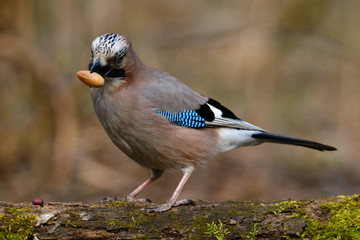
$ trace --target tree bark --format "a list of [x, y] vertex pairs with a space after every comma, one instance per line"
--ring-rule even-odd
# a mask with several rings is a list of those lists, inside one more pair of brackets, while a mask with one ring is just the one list
[[[9, 209], [19, 209], [21, 213], [28, 216], [34, 215], [33, 228], [28, 237], [33, 239], [159, 239], [280, 239], [290, 237], [309, 237], [306, 232], [307, 225], [309, 220], [328, 221], [331, 210], [324, 208], [324, 203], [343, 201], [338, 198], [325, 198], [327, 199], [296, 201], [234, 201], [218, 202], [198, 201], [192, 206], [181, 206], [175, 207], [168, 211], [160, 213], [149, 213], [143, 210], [151, 204], [143, 204], [122, 202], [96, 203], [61, 203], [53, 202], [45, 203], [43, 207], [24, 202], [16, 203], [0, 202], [0, 216], [7, 217], [7, 221], [0, 222], [1, 232], [5, 229], [17, 232], [15, 228], [7, 225], [13, 212]], [[359, 205], [359, 195], [355, 195], [357, 203]]]

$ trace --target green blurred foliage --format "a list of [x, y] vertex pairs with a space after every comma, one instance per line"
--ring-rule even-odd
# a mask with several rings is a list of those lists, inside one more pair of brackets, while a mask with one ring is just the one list
[[[358, 27], [360, 2], [327, 0], [213, 1], [140, 0], [136, 1], [94, 0], [0, 0], [0, 131], [1, 135], [0, 154], [0, 200], [28, 200], [40, 196], [49, 201], [97, 200], [104, 196], [124, 196], [145, 179], [149, 173], [131, 161], [113, 145], [100, 125], [92, 108], [88, 88], [76, 79], [75, 72], [87, 68], [91, 42], [96, 36], [109, 32], [121, 33], [130, 38], [136, 51], [145, 63], [174, 75], [197, 91], [220, 101], [231, 109], [241, 118], [273, 132], [320, 141], [338, 148], [338, 152], [324, 153], [293, 147], [268, 144], [254, 148], [243, 148], [219, 155], [207, 169], [198, 169], [181, 194], [186, 197], [218, 200], [235, 199], [256, 199], [305, 198], [358, 192], [360, 167], [358, 152], [360, 140], [360, 80], [359, 62], [360, 32]], [[180, 178], [179, 174], [167, 174], [142, 194], [158, 202], [170, 196]]]

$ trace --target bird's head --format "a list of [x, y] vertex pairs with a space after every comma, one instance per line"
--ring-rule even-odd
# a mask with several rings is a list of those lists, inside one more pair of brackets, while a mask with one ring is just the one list
[[110, 33], [99, 36], [92, 42], [91, 51], [91, 56], [88, 67], [90, 72], [96, 72], [106, 79], [107, 78], [124, 78], [133, 72], [136, 65], [136, 56], [134, 52], [131, 47], [131, 43], [125, 36], [118, 34], [114, 34]]

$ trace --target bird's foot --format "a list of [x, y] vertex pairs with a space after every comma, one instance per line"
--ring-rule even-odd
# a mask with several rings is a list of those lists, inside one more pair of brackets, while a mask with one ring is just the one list
[[164, 212], [172, 208], [173, 207], [184, 205], [190, 205], [194, 206], [195, 204], [193, 200], [189, 199], [182, 199], [184, 200], [175, 201], [177, 202], [173, 203], [169, 201], [162, 204], [151, 207], [146, 209], [141, 209], [149, 212]]
[[127, 196], [126, 199], [126, 201], [134, 203], [151, 203], [152, 201], [150, 199], [146, 198], [135, 198]]
[[146, 198], [142, 198], [138, 199], [130, 197], [117, 197], [113, 198], [109, 197], [104, 197], [101, 201], [101, 203], [113, 202], [118, 201], [124, 201], [132, 203], [150, 203], [151, 201], [151, 200]]
[[174, 205], [173, 205], [174, 207], [178, 206], [187, 205], [195, 206], [195, 202], [193, 200], [189, 199], [184, 199], [176, 201]]

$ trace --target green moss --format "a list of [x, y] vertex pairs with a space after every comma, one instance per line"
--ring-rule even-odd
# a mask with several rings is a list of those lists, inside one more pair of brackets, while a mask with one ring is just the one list
[[274, 205], [278, 208], [277, 209], [273, 211], [273, 214], [277, 215], [284, 212], [295, 209], [299, 209], [301, 205], [301, 202], [299, 201], [289, 200], [291, 201], [285, 201], [278, 203], [277, 203]]
[[207, 230], [207, 223], [204, 217], [200, 215], [194, 217], [189, 228], [190, 231], [193, 231], [188, 235], [189, 237], [189, 239], [200, 239], [204, 238], [205, 234], [205, 233]]
[[121, 227], [121, 224], [119, 219], [110, 219], [112, 220], [108, 220], [107, 222], [110, 227]]
[[306, 228], [302, 236], [303, 238], [320, 239], [360, 239], [360, 195], [354, 195], [349, 197], [341, 196], [333, 199], [333, 201], [323, 203], [321, 206], [322, 212], [328, 213], [329, 217], [326, 221], [322, 221], [318, 219], [308, 219]]
[[[286, 218], [293, 219], [302, 219], [306, 221], [306, 225], [300, 237], [302, 239], [313, 239], [317, 240], [324, 239], [360, 239], [360, 195], [355, 195], [351, 196], [339, 196], [334, 198], [330, 201], [325, 202], [320, 205], [321, 214], [318, 216], [309, 215], [304, 208], [308, 202], [300, 201], [287, 201], [275, 204], [277, 209], [273, 211], [273, 214], [277, 215], [281, 213], [292, 212], [292, 214]], [[292, 239], [291, 236], [283, 236], [287, 239]]]
[[19, 209], [11, 207], [6, 209], [4, 214], [0, 216], [0, 239], [15, 240], [25, 240], [29, 238], [33, 233], [34, 227], [37, 221], [37, 217], [35, 215], [29, 214], [30, 208]]
[[141, 226], [148, 225], [152, 225], [148, 223], [150, 223], [153, 221], [154, 217], [154, 213], [147, 213], [143, 211], [139, 212], [135, 212], [130, 214], [129, 216], [130, 218], [130, 222], [128, 223], [128, 227], [129, 229], [133, 229], [137, 228]]
[[177, 229], [180, 229], [183, 225], [181, 221], [179, 220], [181, 219], [178, 215], [173, 212], [168, 213], [170, 214], [169, 216], [171, 220], [171, 224]]
[[[118, 229], [125, 229], [131, 231], [136, 231], [140, 229], [144, 229], [144, 227], [148, 226], [152, 226], [144, 230], [144, 233], [156, 233], [157, 229], [151, 224], [153, 222], [154, 218], [154, 214], [152, 213], [148, 213], [141, 211], [129, 211], [128, 216], [129, 217], [123, 218], [116, 217], [107, 221], [107, 230], [116, 232], [120, 230]], [[139, 233], [139, 238], [146, 238], [146, 234], [144, 235], [143, 233]]]
[[277, 209], [272, 211], [273, 214], [278, 215], [281, 213], [291, 212], [292, 214], [288, 216], [287, 217], [287, 218], [292, 219], [302, 219], [302, 221], [305, 221], [308, 217], [306, 210], [303, 208], [311, 201], [297, 201], [291, 200], [289, 201], [285, 201], [280, 203], [276, 203], [275, 205], [277, 208]]
[[[235, 206], [227, 210], [227, 213], [230, 215], [238, 215], [246, 217], [247, 216], [261, 215], [263, 206], [262, 206], [261, 202], [239, 202], [233, 205]], [[223, 214], [223, 210], [219, 213]]]
[[223, 223], [219, 220], [217, 221], [220, 223], [216, 224], [214, 222], [210, 223], [206, 223], [207, 229], [206, 233], [205, 231], [204, 233], [209, 236], [214, 236], [217, 240], [221, 240], [225, 238], [225, 236], [229, 234], [229, 230], [225, 228], [224, 229]]
[[66, 228], [70, 227], [75, 228], [79, 227], [79, 224], [81, 227], [81, 220], [79, 215], [75, 212], [69, 212], [70, 216], [70, 218], [65, 222], [65, 226]]
[[124, 200], [125, 201], [111, 201], [105, 204], [107, 205], [115, 207], [123, 208], [127, 207], [126, 208], [130, 206], [133, 207], [133, 204]]
[[70, 219], [65, 222], [65, 226], [66, 228], [71, 227], [75, 228], [78, 226], [74, 223], [72, 223]]
[[[191, 222], [185, 219], [184, 220], [182, 215], [174, 212], [169, 212], [169, 216], [171, 225], [171, 228], [175, 229], [185, 235], [189, 235], [190, 240], [191, 239], [196, 238], [193, 236], [201, 236], [202, 232], [201, 234], [198, 230], [198, 226], [202, 229], [203, 229], [206, 222], [202, 216], [194, 216], [194, 217]], [[189, 223], [189, 225], [184, 225], [184, 221]]]
[[258, 223], [255, 223], [253, 227], [252, 232], [251, 230], [247, 236], [246, 234], [246, 238], [249, 239], [254, 240], [258, 238], [256, 237], [259, 232], [257, 228]]

